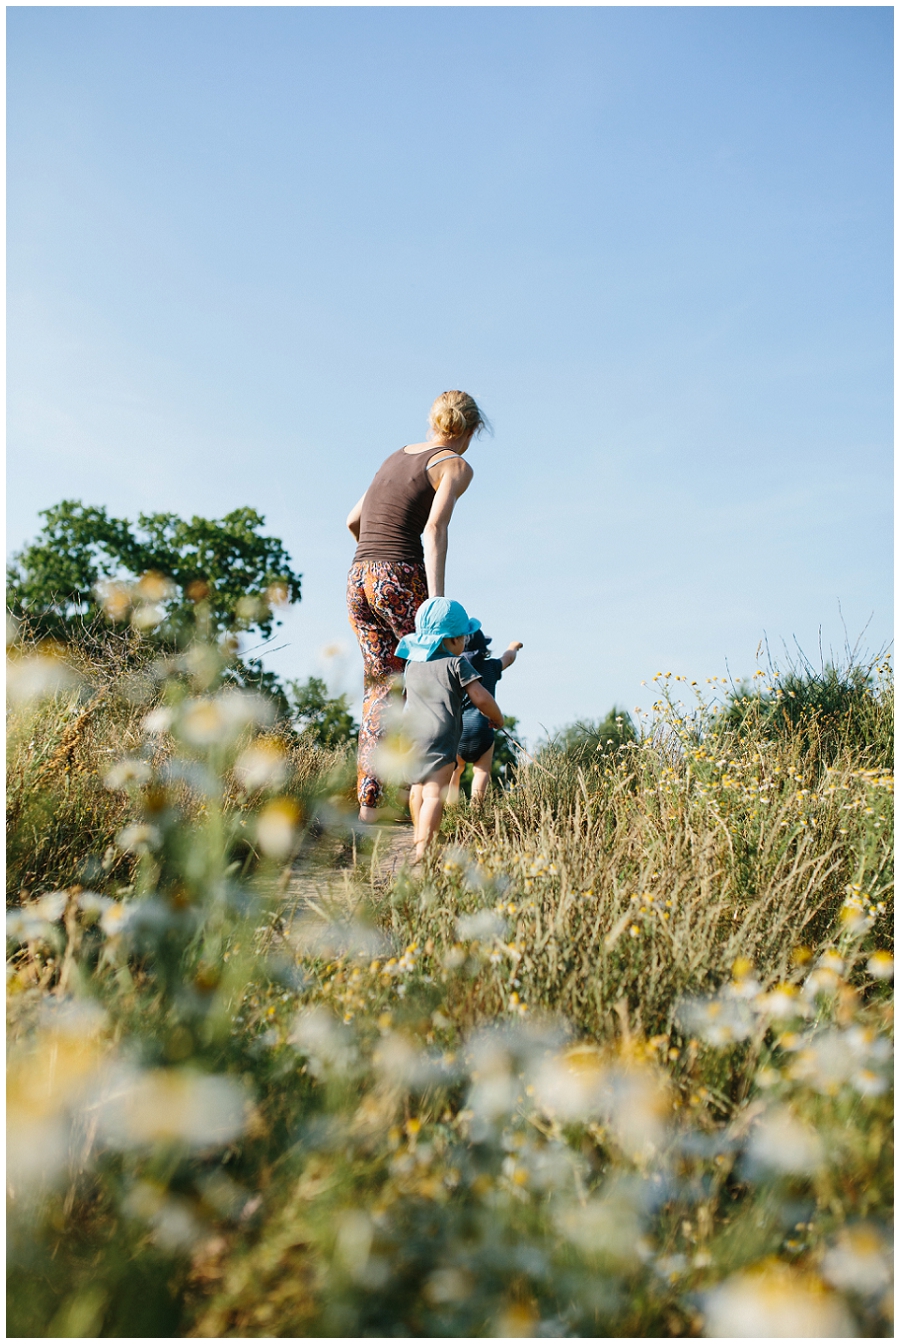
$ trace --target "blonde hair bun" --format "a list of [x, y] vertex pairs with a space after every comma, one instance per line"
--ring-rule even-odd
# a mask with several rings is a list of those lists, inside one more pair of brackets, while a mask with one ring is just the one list
[[433, 430], [446, 438], [452, 439], [472, 434], [479, 431], [486, 426], [486, 421], [474, 399], [468, 394], [460, 390], [449, 390], [442, 393], [434, 402], [430, 412], [429, 421]]

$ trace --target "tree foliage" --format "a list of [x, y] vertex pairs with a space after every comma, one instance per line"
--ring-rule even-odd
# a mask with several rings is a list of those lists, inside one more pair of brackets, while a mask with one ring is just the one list
[[553, 736], [552, 745], [561, 750], [578, 765], [584, 766], [599, 765], [606, 754], [637, 740], [637, 732], [632, 719], [626, 710], [614, 706], [603, 720], [579, 720], [564, 728]]
[[280, 539], [261, 535], [264, 517], [249, 507], [236, 509], [216, 521], [195, 516], [186, 521], [171, 513], [140, 514], [136, 523], [110, 516], [104, 508], [68, 499], [40, 513], [46, 522], [36, 540], [15, 555], [7, 573], [7, 606], [40, 633], [66, 638], [75, 628], [104, 614], [118, 621], [128, 620], [166, 642], [181, 643], [201, 625], [208, 636], [254, 628], [267, 638], [279, 621], [276, 610], [301, 600], [301, 582]]
[[352, 715], [345, 694], [330, 698], [325, 680], [311, 676], [306, 682], [292, 681], [286, 683], [293, 717], [302, 732], [324, 747], [335, 747], [358, 740], [359, 727]]
[[850, 659], [844, 666], [825, 661], [818, 669], [801, 655], [799, 662], [779, 671], [772, 667], [760, 682], [744, 681], [730, 689], [718, 726], [720, 730], [729, 730], [746, 738], [755, 734], [770, 738], [796, 735], [809, 747], [813, 747], [825, 763], [832, 762], [847, 748], [868, 753], [872, 766], [889, 769], [893, 766], [893, 732], [884, 730], [890, 719], [879, 702], [892, 701], [892, 681], [886, 656], [881, 652], [865, 664]]

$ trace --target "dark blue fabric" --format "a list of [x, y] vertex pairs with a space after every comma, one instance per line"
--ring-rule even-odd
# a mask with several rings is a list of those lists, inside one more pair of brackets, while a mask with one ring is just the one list
[[[457, 753], [465, 762], [476, 762], [494, 743], [494, 730], [486, 716], [474, 707], [466, 695], [463, 702], [462, 733]], [[472, 664], [474, 669], [479, 675], [482, 684], [493, 696], [497, 684], [502, 675], [502, 663], [500, 658], [482, 660], [477, 658]]]
[[463, 712], [463, 729], [458, 748], [458, 756], [467, 762], [476, 762], [494, 743], [494, 730], [487, 718], [473, 707]]
[[[484, 659], [477, 658], [473, 660], [470, 655], [466, 655], [479, 677], [484, 688], [491, 694], [495, 693], [496, 686], [502, 675], [502, 660], [498, 658]], [[464, 700], [464, 710], [469, 707], [470, 702], [467, 696]]]

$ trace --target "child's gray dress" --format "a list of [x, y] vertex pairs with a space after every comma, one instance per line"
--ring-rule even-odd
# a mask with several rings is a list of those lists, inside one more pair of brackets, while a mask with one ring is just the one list
[[458, 746], [462, 730], [462, 707], [465, 686], [480, 679], [466, 657], [441, 654], [426, 662], [408, 661], [405, 672], [406, 698], [404, 717], [406, 730], [418, 748], [416, 767], [409, 782], [413, 784], [425, 783], [444, 767], [456, 763]]

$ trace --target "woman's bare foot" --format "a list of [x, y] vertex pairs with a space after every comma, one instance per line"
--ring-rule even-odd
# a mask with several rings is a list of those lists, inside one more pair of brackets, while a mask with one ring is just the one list
[[374, 824], [380, 819], [380, 813], [379, 809], [365, 806], [361, 806], [359, 810], [359, 820], [366, 824]]

